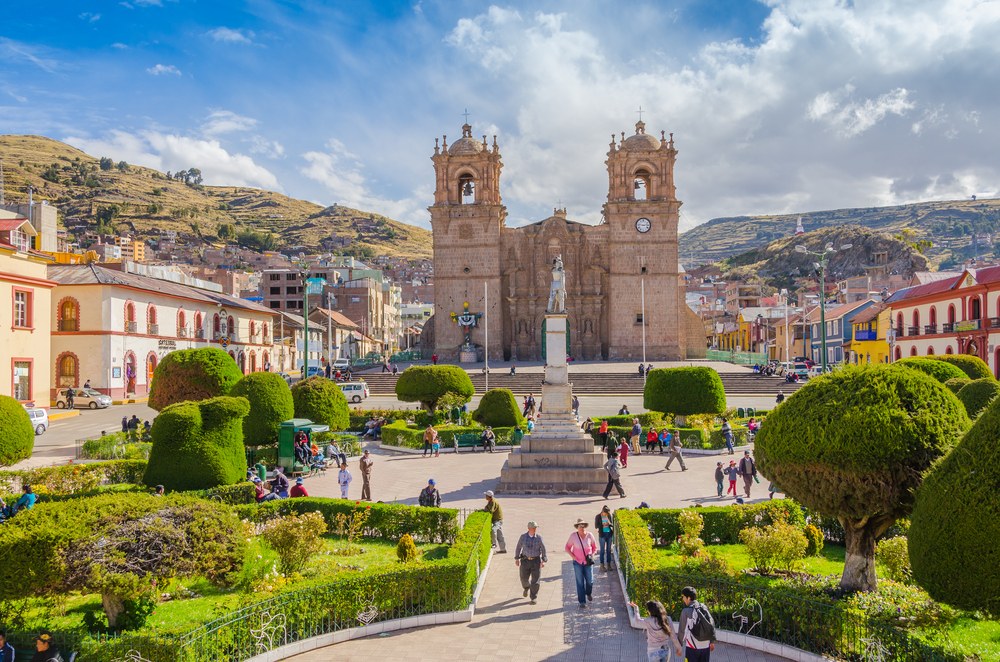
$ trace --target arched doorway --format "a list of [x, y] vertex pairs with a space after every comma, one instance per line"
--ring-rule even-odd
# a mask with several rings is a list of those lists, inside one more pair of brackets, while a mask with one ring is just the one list
[[246, 375], [246, 357], [245, 353], [241, 351], [239, 354], [238, 363], [240, 370]]
[[918, 356], [917, 349], [915, 346], [910, 348], [910, 356], [913, 357]]
[[976, 320], [981, 318], [981, 302], [979, 297], [973, 297], [970, 301], [970, 319]]
[[64, 353], [59, 356], [57, 360], [57, 388], [67, 388], [71, 387], [76, 388], [79, 383], [79, 362], [77, 356], [72, 353]]
[[125, 392], [134, 394], [136, 390], [137, 360], [135, 354], [131, 351], [127, 351], [124, 357], [124, 376]]
[[947, 355], [949, 355], [953, 354], [953, 350], [951, 346], [949, 345], [945, 350]]
[[154, 352], [149, 352], [146, 361], [146, 388], [148, 392], [151, 387], [156, 366], [158, 362], [158, 358]]
[[250, 372], [257, 372], [257, 366], [256, 355], [254, 351], [251, 351], [249, 355]]
[[[270, 357], [269, 352], [265, 351], [262, 358], [262, 367], [264, 371], [271, 371]], [[265, 326], [265, 333], [266, 331], [266, 324]]]
[[902, 356], [902, 351], [900, 347], [896, 347], [895, 349], [894, 358], [895, 361], [901, 360]]

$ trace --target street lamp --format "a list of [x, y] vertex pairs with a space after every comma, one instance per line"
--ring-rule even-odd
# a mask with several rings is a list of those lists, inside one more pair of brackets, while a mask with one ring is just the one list
[[820, 260], [814, 264], [820, 273], [820, 294], [821, 324], [821, 358], [822, 374], [826, 373], [828, 365], [827, 360], [827, 336], [825, 322], [825, 272], [830, 254], [840, 251], [848, 250], [852, 248], [852, 244], [844, 244], [838, 249], [834, 248], [832, 242], [826, 244], [822, 252], [809, 251], [804, 245], [796, 245], [795, 252], [811, 255]]

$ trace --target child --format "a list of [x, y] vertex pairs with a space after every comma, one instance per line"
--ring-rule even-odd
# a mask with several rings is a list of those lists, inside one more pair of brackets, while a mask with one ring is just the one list
[[348, 469], [346, 462], [341, 464], [341, 468], [338, 474], [338, 483], [340, 487], [341, 495], [341, 499], [347, 499], [349, 487], [352, 480], [352, 476]]
[[732, 493], [734, 497], [738, 497], [737, 488], [738, 469], [735, 460], [731, 460], [727, 470], [729, 481], [729, 486], [726, 494]]
[[622, 468], [627, 468], [628, 457], [629, 453], [629, 441], [627, 437], [623, 436], [621, 443], [617, 450], [618, 450], [619, 460]]
[[432, 456], [436, 457], [440, 457], [440, 438], [436, 433], [433, 438], [431, 452], [432, 450]]
[[720, 460], [717, 464], [715, 471], [715, 477], [717, 484], [717, 494], [719, 498], [723, 498], [724, 480], [725, 472], [724, 474], [723, 464]]
[[647, 434], [646, 443], [646, 448], [647, 452], [651, 452], [656, 445], [658, 440], [658, 436], [657, 432], [655, 428], [651, 428]]

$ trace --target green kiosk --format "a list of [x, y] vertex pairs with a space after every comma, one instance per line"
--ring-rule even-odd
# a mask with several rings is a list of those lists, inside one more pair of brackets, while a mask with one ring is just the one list
[[308, 419], [291, 419], [280, 423], [278, 438], [278, 465], [286, 469], [286, 475], [291, 475], [295, 468], [294, 439], [298, 432], [303, 431], [312, 440], [314, 434], [320, 432], [329, 432], [329, 426], [324, 424], [316, 424]]

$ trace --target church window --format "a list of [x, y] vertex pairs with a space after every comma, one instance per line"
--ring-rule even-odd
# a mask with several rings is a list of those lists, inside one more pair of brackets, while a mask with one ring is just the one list
[[644, 323], [644, 316], [642, 312], [638, 312], [637, 314], [636, 312], [636, 319], [635, 324], [636, 324], [640, 325]]

